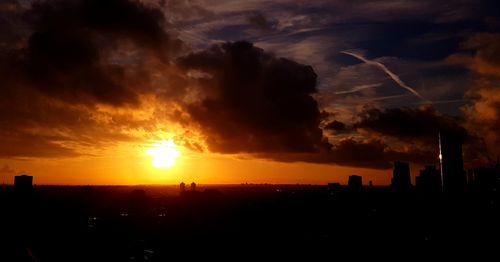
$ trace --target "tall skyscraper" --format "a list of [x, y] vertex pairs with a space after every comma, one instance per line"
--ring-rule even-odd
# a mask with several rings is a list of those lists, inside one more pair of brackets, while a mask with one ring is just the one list
[[405, 162], [396, 161], [394, 162], [393, 177], [391, 183], [392, 188], [396, 191], [402, 192], [406, 192], [410, 189], [412, 184], [411, 183], [410, 168], [409, 163]]
[[462, 140], [461, 133], [454, 131], [443, 131], [439, 133], [439, 140], [440, 154], [439, 154], [441, 169], [442, 188], [444, 193], [451, 194], [458, 194], [463, 192], [466, 188], [466, 175], [464, 169], [462, 150]]

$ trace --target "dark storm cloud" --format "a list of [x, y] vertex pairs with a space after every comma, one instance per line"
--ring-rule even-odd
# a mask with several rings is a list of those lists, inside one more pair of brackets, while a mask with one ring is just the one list
[[[191, 54], [179, 60], [178, 64], [197, 77], [200, 92], [198, 101], [184, 105], [187, 111], [206, 137], [206, 142], [210, 151], [224, 153], [245, 153], [251, 156], [285, 162], [305, 162], [376, 168], [380, 169], [389, 168], [394, 160], [409, 160], [425, 163], [432, 161], [435, 154], [430, 154], [423, 149], [413, 148], [398, 150], [391, 148], [386, 142], [379, 139], [361, 139], [357, 138], [335, 139], [332, 144], [327, 141], [320, 128], [320, 124], [326, 114], [320, 112], [317, 102], [311, 95], [316, 93], [316, 76], [311, 67], [271, 55], [247, 42], [217, 44], [208, 50]], [[356, 126], [379, 131], [398, 125], [399, 118], [411, 118], [404, 121], [413, 121], [418, 117], [434, 119], [432, 124], [441, 120], [435, 111], [429, 109], [413, 112], [409, 109], [398, 112], [381, 112], [374, 109], [365, 111], [366, 117]], [[327, 124], [324, 128], [347, 134], [355, 134], [355, 129], [337, 120]], [[407, 132], [406, 137], [417, 139], [409, 130], [401, 130]], [[396, 136], [396, 131], [387, 131]], [[378, 127], [377, 121], [383, 123]], [[447, 126], [442, 123], [439, 127]]]
[[325, 150], [330, 146], [326, 141], [319, 126], [321, 118], [321, 114], [316, 101], [311, 95], [317, 92], [316, 87], [316, 74], [310, 66], [303, 65], [287, 59], [275, 57], [269, 54], [247, 42], [236, 42], [216, 45], [209, 49], [201, 52], [191, 54], [179, 60], [179, 66], [189, 70], [198, 70], [210, 75], [199, 79], [200, 88], [204, 95], [198, 102], [187, 105], [186, 107], [193, 120], [200, 125], [201, 130], [207, 135], [207, 143], [210, 151], [228, 153], [251, 152], [314, 152]]
[[71, 157], [81, 155], [74, 150], [57, 143], [66, 139], [56, 136], [47, 136], [36, 134], [26, 133], [20, 132], [22, 131], [10, 132], [0, 131], [0, 141], [2, 141], [2, 147], [0, 147], [0, 158], [14, 158], [37, 157], [48, 158]]
[[[497, 99], [491, 89], [480, 89], [481, 98], [475, 101], [472, 106], [464, 107], [465, 115], [461, 117], [452, 117], [441, 114], [431, 106], [425, 106], [417, 108], [396, 108], [384, 109], [368, 108], [359, 113], [359, 120], [352, 125], [352, 134], [359, 134], [366, 138], [370, 137], [381, 140], [387, 145], [386, 156], [388, 151], [393, 160], [404, 160], [422, 164], [432, 164], [437, 162], [435, 157], [439, 151], [438, 142], [438, 135], [439, 131], [453, 130], [461, 133], [463, 141], [464, 159], [467, 166], [472, 166], [484, 164], [494, 159], [494, 151], [498, 142], [495, 130], [500, 130], [495, 119], [484, 120], [485, 114], [475, 110], [489, 110], [485, 106], [490, 106], [489, 101]], [[481, 116], [478, 120], [477, 115]]]
[[335, 160], [335, 162], [343, 165], [352, 166], [357, 166], [377, 168], [389, 168], [391, 159], [388, 159], [387, 154], [384, 150], [388, 147], [380, 141], [376, 140], [363, 142], [359, 142], [352, 139], [346, 139], [339, 142], [333, 149], [331, 154], [331, 158]]
[[331, 158], [337, 164], [356, 167], [362, 167], [382, 169], [386, 169], [392, 167], [392, 162], [396, 160], [407, 161], [420, 164], [434, 163], [436, 159], [436, 154], [434, 153], [419, 149], [413, 149], [406, 151], [396, 151], [380, 140], [371, 140], [359, 142], [352, 139], [344, 139], [332, 149]]
[[[87, 154], [122, 141], [132, 141], [137, 138], [126, 132], [132, 130], [153, 130], [155, 116], [139, 120], [130, 113], [118, 113], [112, 110], [129, 110], [127, 106], [133, 106], [140, 111], [140, 95], [158, 93], [158, 85], [167, 86], [153, 77], [162, 71], [162, 76], [169, 74], [169, 60], [183, 49], [182, 43], [164, 30], [165, 18], [161, 10], [134, 0], [111, 0], [107, 1], [87, 0], [48, 0], [33, 2], [31, 6], [23, 7], [13, 0], [0, 4], [0, 21], [5, 22], [0, 29], [0, 108], [0, 158], [49, 157], [69, 157]], [[171, 95], [176, 92], [164, 89]]]
[[[163, 29], [164, 19], [161, 11], [145, 5], [138, 1], [130, 0], [111, 0], [107, 1], [89, 0], [78, 0], [72, 1], [57, 0], [35, 2], [25, 15], [25, 20], [32, 30], [24, 48], [13, 50], [8, 73], [11, 77], [10, 84], [19, 84], [31, 86], [49, 95], [77, 103], [92, 101], [114, 105], [138, 105], [139, 89], [147, 87], [148, 75], [140, 75], [147, 72], [140, 70], [137, 60], [155, 57], [165, 63], [173, 53], [179, 51], [182, 45], [180, 41], [169, 36]], [[118, 51], [122, 50], [133, 55], [115, 57]]]
[[4, 0], [0, 2], [0, 24], [3, 26], [0, 26], [0, 54], [5, 51], [6, 48], [11, 45], [14, 44], [20, 40], [20, 34], [23, 30], [20, 24], [21, 17], [20, 16], [22, 9], [18, 2], [14, 0]]
[[[117, 115], [107, 114], [103, 112], [96, 112], [94, 108], [84, 106], [70, 105], [55, 99], [39, 95], [38, 91], [28, 88], [19, 87], [15, 89], [3, 90], [0, 102], [0, 139], [2, 147], [0, 151], [0, 158], [45, 157], [70, 157], [84, 154], [79, 149], [86, 148], [98, 148], [121, 141], [129, 141], [133, 138], [122, 131], [135, 123], [130, 115], [126, 121], [116, 121]], [[142, 126], [146, 128], [146, 123]]]
[[386, 109], [368, 108], [359, 113], [360, 121], [354, 124], [354, 127], [367, 130], [373, 132], [407, 141], [425, 141], [432, 143], [436, 141], [438, 134], [440, 130], [459, 130], [466, 136], [466, 131], [459, 123], [459, 119], [452, 117], [442, 115], [431, 106], [423, 106], [416, 108], [390, 108]]
[[271, 153], [262, 153], [254, 154], [254, 156], [262, 158], [285, 162], [305, 162], [323, 164], [333, 164], [343, 166], [357, 167], [377, 169], [388, 169], [392, 167], [392, 162], [396, 160], [407, 161], [419, 164], [424, 164], [435, 163], [437, 159], [437, 153], [436, 152], [413, 148], [406, 151], [398, 151], [391, 149], [389, 145], [378, 139], [374, 139], [359, 141], [353, 138], [347, 138], [337, 142], [331, 149], [325, 152], [317, 153], [283, 153], [279, 154]]

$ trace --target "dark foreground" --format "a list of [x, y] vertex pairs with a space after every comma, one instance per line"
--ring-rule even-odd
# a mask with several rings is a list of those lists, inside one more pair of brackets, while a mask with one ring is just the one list
[[210, 260], [226, 256], [237, 262], [252, 257], [265, 262], [270, 255], [280, 260], [305, 257], [304, 261], [319, 261], [322, 257], [329, 261], [338, 256], [356, 256], [372, 250], [366, 255], [392, 253], [396, 250], [419, 256], [425, 250], [443, 251], [444, 246], [463, 247], [451, 251], [457, 254], [467, 250], [489, 250], [500, 242], [500, 216], [499, 196], [497, 192], [470, 192], [458, 198], [447, 199], [439, 195], [422, 195], [417, 192], [396, 193], [387, 188], [364, 188], [362, 192], [352, 192], [345, 188], [330, 190], [324, 186], [248, 185], [204, 187], [179, 194], [178, 187], [72, 187], [38, 186], [31, 192], [14, 192], [11, 187], [2, 187], [0, 195], [1, 214], [0, 221], [2, 228], [0, 261], [175, 261], [199, 258]]

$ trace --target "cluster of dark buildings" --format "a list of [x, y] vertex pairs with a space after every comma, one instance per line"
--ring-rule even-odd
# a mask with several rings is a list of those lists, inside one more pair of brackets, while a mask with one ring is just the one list
[[[498, 163], [492, 166], [473, 168], [466, 170], [464, 168], [462, 145], [462, 138], [460, 133], [455, 131], [439, 132], [439, 158], [440, 162], [439, 169], [434, 165], [428, 165], [423, 168], [415, 179], [415, 187], [413, 187], [410, 171], [410, 166], [408, 162], [394, 161], [393, 176], [391, 180], [391, 188], [394, 192], [401, 193], [406, 193], [413, 191], [423, 195], [436, 195], [443, 194], [449, 196], [458, 196], [471, 191], [484, 192], [494, 191], [500, 185], [500, 164]], [[358, 192], [362, 191], [362, 177], [357, 175], [350, 175], [348, 182], [349, 191]], [[339, 186], [336, 182], [328, 185], [332, 189]]]

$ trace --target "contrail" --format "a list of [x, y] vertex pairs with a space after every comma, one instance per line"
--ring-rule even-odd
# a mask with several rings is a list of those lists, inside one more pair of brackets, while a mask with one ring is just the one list
[[378, 83], [374, 84], [369, 84], [356, 86], [349, 90], [339, 91], [335, 92], [335, 94], [348, 94], [357, 92], [362, 90], [371, 88], [378, 87], [382, 85], [381, 83]]
[[395, 74], [391, 71], [383, 64], [382, 63], [371, 60], [369, 60], [357, 54], [347, 51], [342, 51], [339, 53], [341, 53], [352, 56], [362, 61], [367, 64], [376, 66], [377, 67], [382, 70], [395, 82], [401, 87], [407, 90], [419, 98], [425, 101], [426, 102], [431, 102], [422, 96], [416, 91], [412, 88], [406, 84]]

